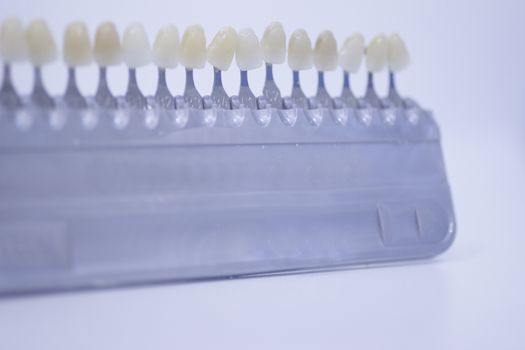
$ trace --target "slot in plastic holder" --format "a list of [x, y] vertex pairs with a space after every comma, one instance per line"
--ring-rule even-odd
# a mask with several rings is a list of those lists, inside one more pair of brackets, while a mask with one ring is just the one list
[[121, 109], [110, 111], [93, 107], [80, 112], [60, 107], [49, 112], [28, 107], [15, 111], [1, 110], [0, 115], [0, 295], [34, 292], [109, 287], [163, 282], [201, 280], [333, 269], [432, 257], [446, 250], [455, 238], [455, 223], [452, 202], [440, 145], [440, 133], [431, 113], [413, 104], [409, 109], [272, 109], [196, 110], [188, 108], [164, 110], [154, 108], [144, 111]]

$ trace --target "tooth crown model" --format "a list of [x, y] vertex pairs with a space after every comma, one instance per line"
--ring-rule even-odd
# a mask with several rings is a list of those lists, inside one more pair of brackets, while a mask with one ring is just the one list
[[[166, 281], [183, 281], [321, 270], [430, 257], [447, 250], [455, 237], [455, 219], [441, 151], [439, 131], [431, 113], [398, 93], [394, 78], [410, 63], [406, 45], [399, 35], [378, 35], [366, 45], [362, 34], [352, 34], [338, 45], [335, 32], [322, 31], [313, 44], [307, 32], [300, 28], [287, 38], [282, 24], [273, 22], [259, 39], [254, 29], [221, 28], [207, 45], [204, 29], [198, 25], [189, 26], [180, 37], [175, 24], [159, 27], [152, 47], [143, 25], [131, 24], [120, 35], [114, 23], [104, 22], [90, 32], [88, 25], [77, 21], [67, 26], [61, 51], [69, 76], [65, 93], [57, 98], [50, 96], [40, 75], [45, 66], [60, 56], [49, 28], [43, 20], [35, 20], [26, 27], [17, 19], [4, 20], [0, 33], [0, 51], [4, 68], [0, 105], [0, 294], [113, 286]], [[19, 96], [9, 67], [26, 59], [32, 63], [36, 74], [31, 96]], [[76, 85], [76, 68], [95, 63], [99, 70], [99, 82], [95, 96], [85, 96]], [[126, 96], [114, 96], [107, 83], [106, 71], [123, 62], [130, 69]], [[152, 62], [157, 68], [159, 77], [155, 96], [143, 96], [135, 71]], [[204, 68], [207, 62], [213, 69], [212, 96], [201, 96], [193, 80], [193, 70]], [[290, 96], [284, 97], [273, 76], [273, 66], [287, 62], [294, 80]], [[222, 86], [221, 72], [232, 69], [234, 60], [240, 73], [239, 94], [230, 97]], [[299, 72], [314, 67], [319, 74], [316, 96], [306, 97], [300, 85]], [[184, 94], [173, 95], [166, 84], [170, 69], [186, 69]], [[364, 97], [355, 97], [349, 79], [362, 68], [368, 71], [368, 82]], [[389, 68], [389, 94], [383, 98], [376, 93], [372, 78]], [[266, 77], [262, 94], [258, 98], [249, 85], [249, 75], [260, 73], [264, 61]], [[325, 75], [343, 74], [341, 95], [331, 95], [324, 85]]]

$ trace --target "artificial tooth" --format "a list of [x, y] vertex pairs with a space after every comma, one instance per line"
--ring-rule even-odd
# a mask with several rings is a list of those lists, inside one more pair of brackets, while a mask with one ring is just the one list
[[341, 47], [339, 54], [339, 63], [342, 69], [347, 72], [352, 73], [356, 73], [359, 69], [364, 55], [365, 49], [365, 44], [363, 35], [359, 33], [355, 33], [346, 39]]
[[75, 67], [90, 64], [92, 60], [92, 49], [88, 31], [86, 25], [81, 22], [74, 22], [69, 24], [65, 31], [63, 52], [64, 60], [69, 67]]
[[294, 71], [306, 70], [312, 67], [313, 59], [313, 55], [311, 43], [310, 39], [307, 33], [302, 28], [293, 32], [290, 38], [288, 46], [288, 63], [291, 69]]
[[171, 24], [165, 26], [160, 29], [156, 37], [153, 47], [153, 58], [156, 65], [160, 68], [166, 69], [171, 68], [176, 68], [178, 60], [179, 40], [179, 33], [177, 27]]
[[327, 71], [336, 70], [338, 63], [338, 58], [337, 43], [333, 34], [331, 31], [323, 31], [318, 37], [315, 44], [314, 51], [314, 61], [317, 71]]
[[116, 26], [111, 22], [103, 22], [97, 29], [95, 36], [94, 53], [95, 60], [99, 66], [99, 81], [95, 97], [95, 99], [101, 107], [109, 109], [116, 109], [118, 105], [117, 101], [111, 92], [107, 83], [106, 71], [107, 67], [118, 64], [122, 61], [123, 51], [118, 32]]
[[366, 62], [367, 70], [372, 73], [376, 73], [382, 70], [385, 66], [387, 62], [388, 58], [388, 44], [387, 39], [385, 35], [382, 34], [375, 37], [369, 44], [366, 50]]
[[137, 68], [149, 64], [151, 60], [151, 50], [149, 41], [146, 33], [142, 25], [138, 23], [135, 23], [128, 26], [124, 32], [123, 41], [123, 54], [124, 60], [129, 68]]
[[277, 22], [272, 22], [266, 29], [261, 40], [261, 44], [263, 60], [267, 63], [272, 64], [280, 64], [285, 61], [286, 51], [286, 35], [283, 27], [281, 23]]
[[57, 59], [57, 47], [50, 31], [45, 21], [38, 19], [31, 22], [27, 28], [26, 33], [26, 37], [30, 61], [36, 66], [41, 66], [51, 62]]
[[388, 39], [388, 62], [390, 71], [396, 73], [403, 69], [409, 64], [410, 60], [409, 54], [405, 44], [401, 37], [397, 34], [392, 34]]
[[237, 34], [235, 30], [231, 27], [224, 27], [217, 33], [208, 47], [207, 51], [207, 55], [208, 61], [213, 66], [218, 69], [222, 71], [228, 70], [230, 66], [234, 56], [237, 45]]
[[103, 22], [98, 28], [95, 35], [94, 54], [94, 58], [99, 66], [104, 67], [115, 65], [120, 63], [122, 59], [122, 47], [117, 29], [114, 23], [110, 22]]
[[45, 21], [38, 19], [30, 23], [26, 30], [26, 37], [29, 55], [30, 60], [34, 66], [34, 80], [33, 89], [31, 95], [31, 99], [34, 104], [42, 108], [53, 108], [55, 105], [54, 101], [49, 95], [43, 84], [41, 73], [41, 67], [44, 65], [56, 60], [58, 55], [56, 46], [50, 30]]
[[26, 40], [22, 23], [18, 18], [8, 18], [2, 24], [0, 30], [0, 51], [2, 59], [6, 63], [12, 63], [24, 60], [27, 56], [27, 49]]
[[186, 29], [182, 37], [179, 49], [179, 58], [182, 65], [188, 69], [198, 69], [203, 68], [206, 62], [206, 41], [204, 29], [199, 25], [192, 25]]
[[241, 71], [245, 71], [255, 69], [261, 66], [262, 62], [262, 54], [261, 47], [259, 43], [258, 39], [252, 28], [246, 28], [239, 31], [238, 35], [238, 39], [236, 51], [236, 61], [238, 66]]

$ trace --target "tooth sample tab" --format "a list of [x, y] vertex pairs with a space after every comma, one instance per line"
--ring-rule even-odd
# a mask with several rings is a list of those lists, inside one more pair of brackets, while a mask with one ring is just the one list
[[153, 47], [153, 55], [154, 63], [160, 68], [168, 69], [169, 68], [176, 68], [178, 59], [179, 39], [179, 33], [177, 27], [174, 25], [166, 25], [160, 29], [156, 37]]
[[388, 45], [386, 36], [382, 34], [375, 37], [369, 44], [366, 50], [366, 62], [367, 70], [372, 73], [376, 73], [382, 70], [385, 66], [387, 62], [388, 56]]
[[288, 63], [291, 69], [295, 71], [310, 69], [312, 66], [313, 59], [313, 55], [311, 43], [310, 39], [306, 31], [300, 29], [293, 32], [290, 38], [288, 48]]
[[171, 68], [175, 68], [177, 65], [179, 45], [179, 35], [177, 27], [171, 24], [165, 26], [160, 29], [156, 37], [153, 47], [153, 59], [158, 68], [158, 78], [157, 89], [155, 95], [155, 99], [158, 105], [166, 109], [171, 109], [175, 107], [174, 99], [168, 88], [166, 80], [166, 69]]
[[17, 18], [8, 18], [2, 23], [0, 33], [0, 51], [2, 59], [5, 63], [12, 63], [24, 60], [27, 56], [27, 51], [26, 40], [24, 34], [24, 30], [21, 21]]
[[127, 64], [129, 68], [137, 68], [149, 64], [151, 60], [151, 50], [149, 41], [146, 33], [142, 25], [138, 23], [135, 23], [128, 26], [124, 32], [123, 41], [123, 54], [125, 63]]
[[405, 44], [398, 34], [393, 34], [388, 39], [388, 62], [390, 71], [389, 78], [389, 85], [388, 100], [392, 106], [399, 108], [405, 108], [406, 106], [405, 100], [400, 96], [397, 90], [395, 82], [395, 74], [405, 68], [409, 64], [410, 58]]
[[27, 54], [26, 40], [25, 39], [22, 24], [18, 18], [11, 18], [4, 21], [0, 28], [0, 51], [2, 59], [4, 63], [3, 81], [0, 90], [0, 104], [7, 108], [12, 109], [22, 107], [22, 102], [11, 80], [11, 71], [10, 64], [21, 61], [25, 59]]
[[262, 51], [257, 37], [254, 31], [250, 28], [245, 28], [238, 32], [238, 40], [236, 52], [236, 60], [241, 73], [241, 80], [238, 98], [242, 106], [249, 108], [256, 109], [257, 107], [257, 99], [249, 87], [248, 76], [248, 70], [252, 70], [258, 68], [262, 65]]
[[359, 69], [361, 65], [364, 55], [365, 49], [365, 44], [363, 35], [359, 33], [355, 33], [346, 39], [341, 47], [339, 54], [339, 63], [342, 69], [347, 72], [352, 73], [356, 73]]
[[232, 27], [223, 27], [216, 35], [208, 47], [207, 52], [208, 61], [214, 68], [214, 79], [211, 97], [213, 104], [217, 107], [228, 109], [230, 108], [230, 100], [222, 85], [221, 72], [227, 70], [231, 64], [237, 45], [237, 33]]
[[138, 109], [146, 109], [148, 105], [146, 100], [139, 87], [136, 78], [136, 69], [146, 65], [151, 62], [151, 47], [146, 33], [142, 25], [138, 23], [133, 23], [126, 28], [123, 37], [123, 54], [124, 60], [128, 67], [128, 84], [125, 96], [126, 101], [131, 108]]
[[208, 47], [207, 52], [207, 57], [209, 62], [216, 68], [222, 71], [228, 70], [231, 64], [237, 45], [237, 34], [235, 30], [230, 27], [224, 27], [217, 33]]
[[319, 35], [316, 41], [313, 54], [314, 62], [315, 66], [318, 71], [318, 86], [316, 96], [318, 104], [323, 107], [328, 108], [333, 108], [333, 102], [325, 87], [324, 80], [324, 72], [334, 70], [338, 67], [338, 58], [337, 43], [333, 34], [331, 31], [322, 31]]
[[78, 109], [86, 108], [87, 104], [85, 99], [80, 92], [76, 83], [75, 71], [75, 67], [86, 65], [92, 62], [92, 50], [88, 32], [86, 25], [81, 22], [72, 22], [66, 29], [64, 36], [64, 45], [63, 52], [64, 60], [69, 67], [68, 74], [68, 81], [65, 94], [64, 95], [64, 101], [69, 108]]
[[199, 25], [192, 25], [187, 28], [183, 35], [179, 48], [179, 61], [186, 69], [186, 81], [183, 95], [186, 102], [190, 107], [197, 109], [203, 109], [203, 101], [201, 96], [195, 86], [193, 76], [193, 69], [199, 69], [203, 68], [206, 62], [206, 40], [203, 28]]
[[181, 40], [179, 51], [179, 59], [181, 64], [188, 69], [198, 69], [203, 68], [206, 62], [206, 40], [204, 30], [200, 25], [192, 25], [186, 29]]
[[117, 101], [111, 92], [107, 83], [106, 72], [107, 67], [119, 64], [122, 60], [122, 48], [118, 32], [116, 26], [111, 22], [103, 22], [98, 28], [95, 35], [94, 54], [95, 60], [99, 66], [99, 81], [96, 93], [95, 98], [99, 106], [110, 109], [116, 109], [118, 105]]
[[117, 30], [115, 24], [111, 22], [103, 22], [98, 28], [95, 35], [94, 54], [94, 58], [97, 64], [102, 67], [106, 67], [118, 64], [122, 61], [122, 48]]
[[64, 43], [63, 50], [64, 60], [69, 67], [76, 67], [90, 64], [92, 60], [92, 51], [91, 44], [87, 28], [85, 24], [81, 22], [72, 22], [66, 29], [64, 37]]
[[245, 71], [254, 69], [259, 68], [262, 64], [262, 53], [260, 45], [256, 35], [252, 28], [246, 28], [239, 31], [238, 35], [238, 39], [236, 51], [236, 61], [238, 66], [241, 71]]
[[366, 50], [366, 64], [368, 72], [368, 77], [367, 88], [363, 99], [368, 106], [376, 108], [382, 108], [383, 104], [376, 92], [374, 87], [373, 78], [374, 73], [380, 72], [386, 65], [388, 57], [388, 45], [386, 36], [382, 34], [377, 36], [371, 41]]
[[337, 43], [333, 34], [331, 31], [323, 31], [318, 37], [315, 44], [314, 51], [314, 60], [315, 66], [318, 71], [327, 71], [336, 70], [338, 63], [338, 58]]
[[263, 59], [266, 63], [273, 64], [279, 64], [284, 63], [286, 54], [286, 35], [283, 27], [281, 23], [277, 22], [272, 22], [266, 29], [261, 40], [261, 44]]
[[291, 96], [291, 100], [292, 106], [287, 105], [288, 109], [290, 107], [308, 108], [309, 106], [308, 100], [305, 95], [300, 85], [299, 72], [301, 70], [305, 70], [311, 68], [313, 63], [313, 53], [310, 39], [307, 33], [302, 28], [293, 32], [290, 38], [288, 46], [288, 63], [293, 72], [293, 84]]
[[30, 59], [34, 66], [34, 80], [33, 89], [31, 95], [31, 99], [34, 104], [42, 108], [52, 108], [56, 105], [53, 100], [49, 95], [44, 87], [41, 75], [41, 67], [44, 65], [56, 60], [58, 55], [56, 45], [49, 29], [45, 21], [38, 19], [31, 22], [26, 31], [26, 37]]
[[358, 108], [359, 104], [352, 91], [350, 85], [350, 73], [356, 73], [360, 67], [364, 56], [365, 48], [365, 44], [363, 35], [359, 33], [355, 33], [346, 39], [341, 47], [339, 54], [339, 64], [343, 70], [343, 87], [341, 95], [341, 102], [345, 107]]
[[286, 51], [286, 36], [282, 24], [278, 22], [272, 22], [266, 29], [261, 40], [261, 46], [263, 59], [266, 63], [266, 77], [263, 89], [263, 94], [269, 105], [274, 108], [282, 108], [283, 102], [280, 91], [273, 78], [273, 64], [280, 64], [285, 61]]
[[404, 42], [398, 34], [392, 34], [388, 39], [388, 62], [390, 71], [396, 73], [405, 68], [409, 64], [410, 60], [409, 54]]

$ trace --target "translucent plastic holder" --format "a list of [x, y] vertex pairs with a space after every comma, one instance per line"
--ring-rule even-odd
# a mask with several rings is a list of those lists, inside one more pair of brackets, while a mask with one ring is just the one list
[[29, 108], [0, 112], [0, 294], [8, 294], [249, 276], [337, 268], [433, 257], [449, 247], [455, 235], [455, 220], [440, 144], [440, 133], [431, 113], [412, 104], [409, 109], [244, 109], [194, 109], [104, 110], [91, 107], [85, 110], [68, 110], [62, 107], [49, 111]]

